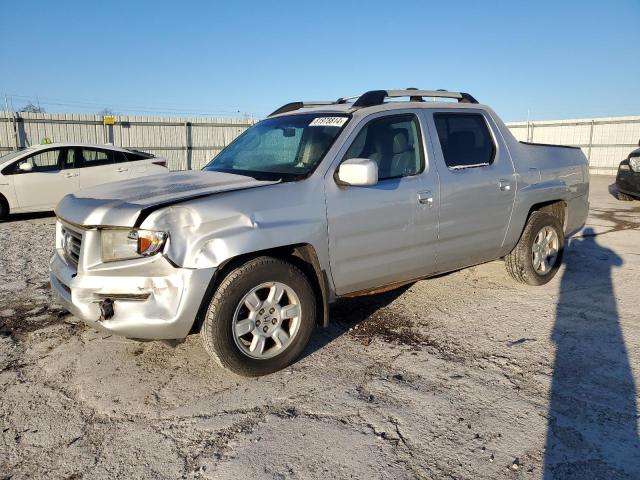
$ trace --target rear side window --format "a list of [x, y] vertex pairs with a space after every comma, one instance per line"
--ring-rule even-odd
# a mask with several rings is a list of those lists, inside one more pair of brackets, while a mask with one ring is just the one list
[[491, 165], [494, 159], [496, 148], [484, 117], [479, 114], [455, 113], [436, 113], [434, 117], [437, 133], [446, 165], [453, 169], [486, 166]]
[[344, 159], [357, 158], [367, 158], [376, 162], [378, 166], [378, 175], [380, 180], [416, 175], [422, 171], [424, 163], [421, 141], [419, 124], [414, 114], [383, 117], [370, 121], [358, 134], [346, 153]]
[[117, 161], [120, 162], [130, 162], [134, 161], [147, 160], [154, 157], [153, 155], [143, 152], [119, 152], [120, 154]]
[[113, 164], [115, 160], [114, 159], [113, 152], [93, 149], [89, 149], [83, 148], [81, 151], [81, 155], [83, 159], [83, 167], [90, 167]]

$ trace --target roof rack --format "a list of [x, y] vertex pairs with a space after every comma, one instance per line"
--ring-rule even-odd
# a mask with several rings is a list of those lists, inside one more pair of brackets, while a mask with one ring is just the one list
[[479, 103], [476, 99], [467, 93], [461, 92], [450, 92], [446, 90], [420, 90], [412, 88], [401, 90], [375, 90], [366, 92], [360, 96], [353, 105], [355, 107], [365, 107], [383, 104], [386, 98], [410, 97], [410, 101], [423, 101], [423, 97], [442, 98], [448, 98], [457, 99], [459, 103]]
[[376, 90], [368, 91], [358, 96], [341, 97], [335, 101], [318, 101], [292, 102], [284, 105], [271, 113], [268, 117], [301, 109], [301, 108], [327, 105], [344, 104], [351, 100], [356, 99], [352, 107], [359, 108], [373, 106], [383, 104], [386, 98], [392, 98], [409, 97], [410, 101], [415, 102], [423, 102], [425, 97], [430, 98], [446, 98], [457, 99], [459, 103], [470, 103], [477, 104], [478, 102], [474, 97], [467, 93], [461, 92], [451, 92], [442, 89], [436, 90], [421, 90], [414, 88], [409, 88], [401, 90]]
[[320, 106], [327, 105], [331, 105], [340, 102], [328, 101], [307, 101], [303, 102], [291, 102], [284, 105], [279, 108], [267, 116], [269, 117], [307, 107]]

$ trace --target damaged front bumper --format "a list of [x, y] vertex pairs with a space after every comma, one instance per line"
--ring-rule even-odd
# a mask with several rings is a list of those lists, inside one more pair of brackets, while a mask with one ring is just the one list
[[82, 236], [78, 265], [71, 259], [57, 241], [56, 251], [50, 261], [50, 283], [61, 304], [75, 316], [95, 327], [126, 337], [145, 339], [177, 339], [186, 337], [191, 329], [216, 268], [191, 269], [176, 267], [161, 254], [142, 259], [108, 263], [91, 263], [89, 249], [96, 241], [91, 230], [77, 230]]

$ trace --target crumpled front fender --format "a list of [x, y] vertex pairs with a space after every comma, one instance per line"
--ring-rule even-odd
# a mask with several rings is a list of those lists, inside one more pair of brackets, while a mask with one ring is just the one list
[[[219, 266], [228, 260], [240, 255], [295, 244], [309, 244], [313, 246], [322, 265], [328, 265], [327, 228], [322, 189], [304, 189], [300, 183], [290, 183], [253, 189], [200, 199], [165, 208], [155, 212], [143, 223], [142, 227], [157, 230], [168, 231], [171, 238], [165, 254], [174, 264], [187, 268], [210, 268]], [[299, 202], [292, 205], [291, 198], [300, 198]]]

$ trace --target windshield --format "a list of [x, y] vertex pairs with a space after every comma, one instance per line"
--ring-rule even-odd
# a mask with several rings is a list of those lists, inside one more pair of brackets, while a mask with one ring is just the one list
[[349, 119], [348, 115], [332, 114], [297, 114], [263, 120], [246, 131], [217, 155], [203, 170], [249, 175], [257, 178], [291, 180], [303, 178], [311, 173], [329, 149], [342, 129]]

